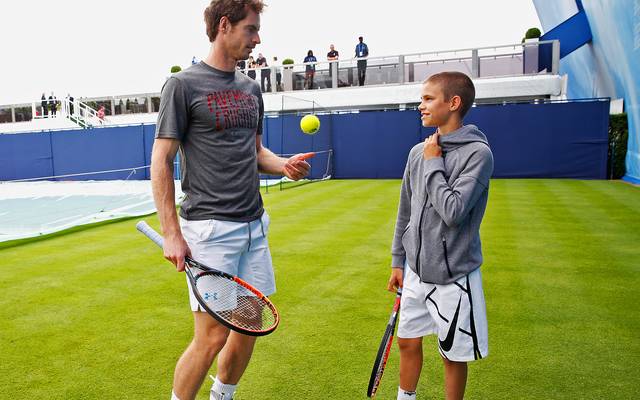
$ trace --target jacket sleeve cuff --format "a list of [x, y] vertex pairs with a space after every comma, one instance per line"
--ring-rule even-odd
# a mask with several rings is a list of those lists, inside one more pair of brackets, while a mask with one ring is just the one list
[[392, 261], [391, 266], [394, 268], [404, 268], [405, 260], [405, 256], [396, 255], [392, 255]]

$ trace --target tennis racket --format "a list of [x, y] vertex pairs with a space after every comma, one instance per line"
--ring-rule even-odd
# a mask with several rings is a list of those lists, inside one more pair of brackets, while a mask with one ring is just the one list
[[367, 397], [374, 398], [380, 383], [390, 352], [397, 320], [400, 304], [402, 289], [398, 287], [392, 313], [389, 320], [383, 337], [378, 350], [371, 374], [367, 391]]
[[[189, 257], [185, 257], [185, 271], [191, 284], [192, 291], [201, 307], [214, 318], [222, 324], [230, 329], [243, 334], [253, 336], [264, 336], [274, 331], [280, 322], [279, 313], [271, 301], [258, 290], [251, 285], [239, 278], [199, 263]], [[136, 228], [159, 246], [163, 248], [163, 237], [143, 221], [137, 223]]]

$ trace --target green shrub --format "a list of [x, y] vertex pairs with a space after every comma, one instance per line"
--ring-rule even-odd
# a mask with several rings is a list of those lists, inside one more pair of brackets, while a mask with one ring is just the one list
[[530, 39], [537, 38], [541, 37], [541, 32], [538, 28], [534, 27], [527, 30], [525, 35], [525, 39]]
[[626, 173], [625, 164], [625, 160], [627, 151], [628, 133], [628, 121], [626, 113], [610, 115], [609, 124], [609, 140], [608, 163], [608, 176], [612, 179], [620, 179]]
[[171, 73], [176, 73], [181, 71], [183, 69], [180, 66], [176, 65], [175, 65], [171, 67]]
[[293, 59], [289, 58], [287, 58], [283, 60], [282, 63], [284, 65], [294, 64], [295, 63]]

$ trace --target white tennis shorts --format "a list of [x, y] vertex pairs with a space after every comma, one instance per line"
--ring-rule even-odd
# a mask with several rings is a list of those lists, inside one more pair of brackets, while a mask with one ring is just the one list
[[486, 310], [482, 284], [481, 273], [479, 268], [465, 276], [450, 284], [442, 285], [421, 282], [419, 277], [409, 266], [405, 264], [405, 274], [401, 299], [400, 316], [397, 335], [400, 338], [417, 338], [432, 334], [437, 334], [439, 351], [443, 358], [453, 361], [465, 362], [485, 358], [488, 354], [488, 338]]
[[[191, 251], [193, 259], [207, 266], [238, 277], [249, 283], [267, 296], [275, 293], [276, 289], [272, 261], [267, 238], [270, 220], [266, 210], [260, 219], [250, 222], [234, 222], [211, 219], [207, 220], [187, 220], [180, 218], [182, 233]], [[191, 311], [203, 311], [192, 292], [188, 278], [187, 280]]]

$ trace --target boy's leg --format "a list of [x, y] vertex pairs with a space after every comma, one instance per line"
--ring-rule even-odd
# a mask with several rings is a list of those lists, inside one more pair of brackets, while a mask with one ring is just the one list
[[409, 266], [405, 264], [405, 272], [403, 289], [400, 308], [397, 337], [400, 350], [400, 379], [397, 399], [415, 399], [415, 392], [421, 371], [423, 359], [422, 338], [426, 335], [435, 333], [437, 327], [426, 306], [425, 299], [428, 293], [428, 285], [422, 283], [417, 275]]
[[461, 362], [451, 361], [443, 358], [445, 371], [445, 390], [446, 400], [463, 400], [466, 385], [467, 375], [467, 362]]
[[205, 312], [201, 312], [195, 311], [194, 313], [194, 338], [180, 358], [175, 369], [173, 385], [173, 391], [178, 398], [182, 400], [187, 400], [194, 399], [214, 359], [224, 346], [229, 334], [229, 329], [220, 324]]
[[400, 351], [400, 388], [405, 391], [415, 392], [422, 368], [423, 360], [422, 337], [417, 338], [398, 338], [398, 343]]

